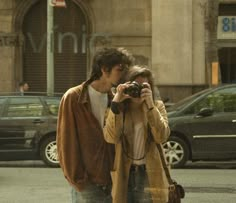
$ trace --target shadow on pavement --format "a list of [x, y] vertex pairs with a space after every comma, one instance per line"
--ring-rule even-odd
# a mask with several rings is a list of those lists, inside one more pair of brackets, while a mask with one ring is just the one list
[[181, 168], [182, 169], [236, 169], [236, 161], [221, 161], [217, 162], [213, 161], [215, 162], [202, 161], [199, 161], [195, 162], [187, 162], [186, 166]]
[[[236, 169], [236, 161], [232, 161], [216, 162], [207, 162], [200, 161], [196, 162], [187, 162], [186, 166], [179, 169]], [[38, 160], [28, 160], [26, 161], [0, 161], [0, 167], [10, 167], [35, 168], [50, 168], [50, 167], [43, 163], [45, 162]], [[178, 170], [177, 168], [176, 170]]]
[[45, 164], [43, 163], [45, 162], [38, 160], [29, 160], [25, 161], [0, 161], [0, 167], [12, 167], [16, 168], [14, 167], [29, 168], [50, 168]]

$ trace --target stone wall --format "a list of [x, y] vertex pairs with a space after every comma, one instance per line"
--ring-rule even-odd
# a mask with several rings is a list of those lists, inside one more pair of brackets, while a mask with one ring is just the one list
[[13, 70], [14, 64], [13, 65], [14, 51], [14, 44], [15, 38], [12, 34], [12, 11], [13, 7], [12, 0], [4, 0], [0, 1], [0, 24], [1, 22], [0, 31], [0, 78], [1, 76], [0, 85], [0, 92], [5, 91], [12, 91], [14, 78]]
[[157, 72], [159, 84], [192, 84], [192, 0], [179, 0], [175, 1], [169, 0], [163, 0], [157, 1], [153, 0], [153, 11], [152, 9], [153, 17], [152, 42], [152, 66]]
[[205, 29], [204, 25], [205, 21], [205, 16], [201, 8], [201, 4], [205, 3], [208, 1], [196, 0], [178, 0], [174, 1], [170, 0], [161, 0], [157, 1], [153, 0], [152, 13], [152, 66], [157, 76], [157, 85], [159, 87], [162, 97], [168, 98], [173, 102], [175, 102], [194, 93], [197, 89], [201, 89], [206, 85], [205, 64]]
[[[146, 1], [140, 0], [119, 1], [115, 0], [105, 0], [101, 1], [91, 1], [90, 5], [94, 15], [94, 29], [93, 34], [105, 35], [106, 39], [105, 41], [100, 40], [96, 45], [96, 49], [102, 46], [106, 46], [125, 47], [134, 54], [137, 58], [138, 63], [144, 63], [147, 65], [151, 65], [151, 31], [152, 27], [151, 16], [151, 0]], [[103, 6], [106, 5], [106, 7]]]

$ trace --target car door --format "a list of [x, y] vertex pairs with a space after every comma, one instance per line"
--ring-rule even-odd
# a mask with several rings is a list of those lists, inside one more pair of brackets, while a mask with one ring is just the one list
[[[228, 87], [214, 92], [206, 96], [196, 103], [192, 105], [187, 112], [194, 112], [195, 114], [187, 123], [188, 132], [191, 137], [192, 143], [193, 158], [198, 159], [200, 158], [205, 159], [221, 159], [236, 158], [236, 93], [236, 87]], [[197, 115], [201, 108], [209, 108], [213, 110], [213, 114], [208, 116], [201, 116]]]
[[1, 127], [2, 125], [2, 115], [4, 110], [4, 106], [7, 100], [7, 98], [5, 97], [1, 97], [0, 100], [0, 150], [4, 147], [6, 140], [5, 141], [4, 136], [3, 132], [4, 132]]
[[0, 141], [4, 144], [0, 145], [1, 149], [0, 150], [5, 150], [11, 152], [15, 151], [28, 150], [34, 150], [36, 140], [39, 135], [41, 130], [47, 128], [48, 124], [47, 117], [44, 116], [44, 109], [40, 99], [37, 97], [31, 97], [21, 96], [19, 97], [10, 97], [4, 109], [3, 114], [1, 118], [0, 125], [0, 135], [1, 133]]
[[45, 97], [44, 99], [45, 105], [47, 108], [50, 115], [49, 124], [48, 122], [49, 126], [49, 128], [51, 131], [55, 131], [53, 130], [56, 129], [57, 124], [58, 110], [59, 110], [60, 98], [58, 97], [50, 98], [52, 97]]

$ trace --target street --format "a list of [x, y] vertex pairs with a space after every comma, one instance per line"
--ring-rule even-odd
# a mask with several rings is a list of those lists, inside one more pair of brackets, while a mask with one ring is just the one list
[[[0, 203], [65, 203], [70, 202], [70, 188], [63, 176], [60, 168], [48, 168], [40, 161], [28, 161], [24, 162], [0, 162]], [[190, 164], [184, 169], [173, 169], [171, 173], [173, 178], [179, 183], [183, 185], [186, 191], [186, 198], [181, 202], [186, 203], [235, 203], [236, 195], [236, 162], [230, 163], [212, 164]]]

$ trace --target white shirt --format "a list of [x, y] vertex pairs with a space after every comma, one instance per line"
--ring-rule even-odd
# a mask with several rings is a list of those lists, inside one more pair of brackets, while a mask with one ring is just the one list
[[134, 129], [133, 146], [133, 158], [135, 159], [139, 159], [143, 157], [144, 159], [138, 160], [133, 160], [133, 164], [142, 165], [140, 164], [145, 164], [145, 159], [144, 155], [145, 155], [145, 149], [144, 130], [144, 125], [141, 121], [140, 123], [135, 124]]
[[90, 99], [92, 111], [94, 115], [97, 119], [103, 129], [104, 124], [104, 120], [105, 114], [107, 108], [108, 102], [108, 95], [107, 93], [103, 93], [96, 91], [90, 84], [88, 87], [88, 91]]

